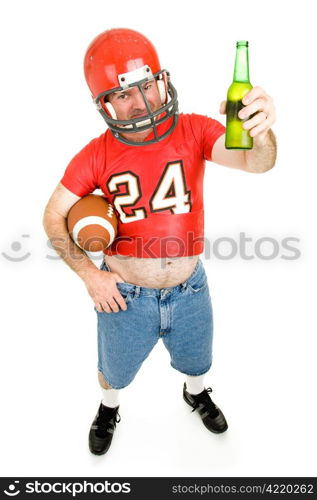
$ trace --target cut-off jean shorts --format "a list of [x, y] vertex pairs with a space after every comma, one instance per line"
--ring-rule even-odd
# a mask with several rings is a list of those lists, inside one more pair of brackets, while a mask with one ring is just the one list
[[[131, 383], [144, 361], [148, 356], [160, 338], [169, 352], [171, 360], [171, 366], [180, 372], [188, 375], [197, 376], [205, 373], [210, 369], [212, 361], [212, 341], [213, 331], [212, 308], [206, 274], [202, 263], [199, 259], [196, 266], [190, 277], [184, 282], [177, 286], [165, 288], [150, 288], [137, 286], [126, 282], [116, 284], [127, 305], [127, 311], [120, 310], [116, 313], [97, 312], [98, 322], [98, 369], [103, 375], [106, 382], [114, 389], [122, 389]], [[100, 269], [106, 272], [110, 270], [104, 261]]]

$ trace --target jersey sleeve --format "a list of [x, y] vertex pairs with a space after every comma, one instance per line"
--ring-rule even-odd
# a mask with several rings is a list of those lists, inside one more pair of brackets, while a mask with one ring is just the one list
[[190, 121], [193, 134], [205, 160], [211, 161], [212, 157], [212, 150], [215, 143], [218, 138], [225, 133], [225, 127], [218, 121], [214, 119], [210, 118], [206, 116], [191, 114], [190, 117]]
[[60, 182], [69, 190], [78, 196], [82, 197], [92, 193], [95, 189], [99, 188], [98, 177], [98, 173], [100, 169], [100, 157], [97, 150], [98, 148], [97, 139], [94, 139], [87, 145], [72, 159], [68, 165]]

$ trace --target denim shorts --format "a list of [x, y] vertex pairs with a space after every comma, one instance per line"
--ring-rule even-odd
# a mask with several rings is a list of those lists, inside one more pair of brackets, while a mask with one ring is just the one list
[[[212, 360], [212, 341], [213, 331], [212, 308], [206, 274], [202, 262], [199, 260], [191, 276], [184, 282], [177, 286], [165, 288], [150, 288], [137, 286], [126, 282], [116, 284], [127, 305], [127, 311], [120, 310], [116, 313], [97, 312], [98, 322], [98, 369], [103, 375], [107, 383], [114, 389], [122, 389], [131, 383], [144, 361], [149, 355], [160, 338], [169, 352], [171, 361], [171, 366], [180, 372], [188, 375], [197, 376], [205, 373], [210, 369]], [[105, 261], [100, 268], [104, 271], [110, 271]]]

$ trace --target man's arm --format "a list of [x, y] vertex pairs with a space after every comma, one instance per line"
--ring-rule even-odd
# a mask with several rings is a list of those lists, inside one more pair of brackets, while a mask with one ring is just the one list
[[94, 301], [96, 309], [100, 312], [119, 312], [119, 307], [124, 310], [128, 308], [115, 283], [125, 281], [116, 273], [104, 273], [97, 268], [83, 250], [78, 247], [71, 239], [67, 227], [67, 215], [70, 209], [80, 198], [59, 183], [52, 195], [45, 209], [43, 220], [44, 228], [55, 250], [63, 259], [78, 275], [84, 282], [90, 295]]
[[[212, 161], [218, 164], [234, 168], [238, 168], [248, 172], [261, 173], [268, 171], [274, 166], [276, 159], [276, 153], [277, 149], [275, 136], [270, 127], [275, 121], [275, 109], [273, 99], [269, 96], [259, 87], [254, 87], [243, 99], [244, 108], [239, 113], [239, 117], [244, 119], [256, 112], [255, 116], [244, 122], [243, 127], [248, 130], [253, 140], [253, 150], [227, 150], [225, 147], [225, 135], [220, 136], [213, 146], [212, 155]], [[222, 101], [220, 108], [220, 113], [225, 114], [226, 101]]]
[[47, 235], [56, 251], [70, 267], [74, 271], [84, 280], [86, 275], [96, 267], [84, 252], [71, 240], [67, 227], [67, 215], [70, 209], [81, 197], [74, 194], [66, 188], [60, 183], [59, 183], [48, 202], [44, 212], [43, 225]]

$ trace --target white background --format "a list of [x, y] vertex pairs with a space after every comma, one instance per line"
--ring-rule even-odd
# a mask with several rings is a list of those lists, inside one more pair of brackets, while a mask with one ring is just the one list
[[[316, 190], [316, 28], [312, 2], [259, 2], [165, 1], [30, 1], [1, 2], [1, 197], [2, 230], [0, 256], [2, 293], [0, 374], [1, 386], [1, 475], [20, 476], [303, 476], [316, 475], [316, 296], [315, 194]], [[170, 71], [179, 95], [180, 111], [207, 114], [224, 122], [218, 111], [232, 77], [236, 39], [249, 39], [251, 84], [261, 86], [275, 99], [278, 120], [274, 128], [279, 142], [277, 167], [263, 175], [249, 174], [209, 163], [206, 169], [205, 188], [206, 234], [212, 241], [225, 236], [237, 241], [241, 231], [251, 238], [247, 252], [254, 255], [254, 242], [263, 237], [275, 238], [279, 245], [285, 237], [299, 238], [300, 259], [282, 260], [283, 248], [274, 260], [221, 259], [212, 256], [205, 263], [212, 294], [215, 319], [214, 364], [205, 381], [214, 388], [213, 397], [228, 418], [229, 431], [220, 436], [209, 433], [182, 399], [183, 376], [170, 367], [168, 354], [160, 342], [131, 385], [121, 392], [121, 418], [109, 454], [99, 458], [88, 453], [88, 430], [101, 398], [96, 375], [96, 320], [93, 305], [82, 281], [60, 260], [53, 260], [41, 222], [44, 207], [70, 159], [92, 138], [101, 134], [106, 126], [94, 108], [83, 76], [82, 63], [87, 44], [99, 33], [111, 27], [128, 27], [141, 31], [153, 41], [159, 52], [162, 65]], [[19, 257], [31, 254], [22, 262], [13, 262], [4, 256]], [[15, 242], [21, 243], [19, 252], [10, 246]]]

